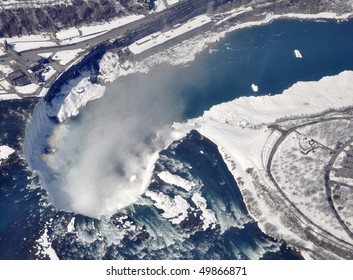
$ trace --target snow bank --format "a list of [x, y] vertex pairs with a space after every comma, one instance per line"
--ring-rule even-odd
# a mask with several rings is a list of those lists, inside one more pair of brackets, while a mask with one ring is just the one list
[[57, 39], [61, 41], [74, 38], [80, 36], [80, 32], [78, 28], [71, 28], [69, 29], [60, 31], [56, 33], [56, 35]]
[[[315, 245], [304, 240], [289, 229], [280, 212], [273, 211], [266, 201], [262, 198], [253, 182], [253, 178], [246, 172], [248, 168], [252, 169], [259, 177], [260, 182], [270, 188], [274, 188], [264, 174], [265, 168], [263, 158], [263, 154], [270, 144], [271, 132], [267, 125], [273, 123], [279, 118], [295, 116], [318, 114], [330, 109], [340, 109], [353, 105], [353, 71], [345, 71], [335, 76], [325, 77], [315, 82], [298, 82], [281, 94], [273, 96], [243, 97], [213, 107], [204, 113], [202, 117], [190, 121], [185, 125], [198, 130], [203, 135], [215, 143], [234, 178], [240, 178], [244, 182], [239, 185], [246, 203], [250, 212], [259, 223], [260, 227], [267, 233], [283, 239], [292, 244], [298, 244], [302, 247], [311, 248]], [[324, 228], [329, 228], [323, 221], [318, 225]], [[331, 224], [336, 224], [337, 220], [331, 220]], [[270, 227], [272, 232], [266, 231]]]
[[65, 65], [67, 64], [76, 58], [80, 55], [80, 53], [84, 51], [83, 49], [74, 49], [76, 50], [61, 51], [57, 52], [52, 58], [54, 60], [58, 61], [61, 65]]
[[202, 15], [194, 18], [188, 22], [178, 27], [168, 31], [162, 33], [158, 32], [143, 38], [130, 45], [129, 48], [133, 54], [139, 54], [149, 49], [162, 44], [173, 39], [178, 37], [193, 30], [205, 25], [206, 24], [211, 22], [211, 18], [206, 15]]
[[201, 119], [203, 123], [210, 122], [215, 122], [236, 127], [249, 127], [264, 124], [274, 123], [277, 119], [287, 116], [291, 116], [310, 115], [320, 113], [328, 109], [338, 109], [352, 105], [353, 95], [353, 71], [344, 71], [338, 75], [325, 77], [319, 81], [305, 82], [298, 82], [281, 94], [272, 96], [246, 97], [241, 97], [232, 101], [215, 106], [205, 113]]
[[71, 117], [79, 114], [80, 108], [85, 107], [87, 103], [91, 101], [99, 98], [103, 96], [105, 91], [105, 87], [101, 85], [97, 84], [92, 84], [89, 79], [90, 72], [82, 72], [82, 75], [75, 79], [69, 81], [69, 83], [63, 87], [61, 91], [51, 102], [51, 106], [47, 108], [48, 115], [51, 117], [57, 117], [61, 123], [62, 122]]
[[8, 38], [6, 39], [8, 43], [9, 44], [18, 52], [39, 48], [57, 46], [57, 45], [48, 35], [44, 34], [39, 34], [41, 35], [32, 35], [17, 37]]
[[175, 4], [181, 1], [182, 0], [167, 0], [168, 4], [171, 5]]
[[16, 91], [22, 94], [27, 95], [25, 94], [29, 95], [28, 94], [30, 95], [35, 93], [39, 88], [39, 86], [35, 84], [28, 84], [30, 85], [22, 86], [15, 86]]
[[16, 94], [0, 94], [0, 101], [3, 100], [9, 100], [16, 99], [20, 99], [20, 97]]

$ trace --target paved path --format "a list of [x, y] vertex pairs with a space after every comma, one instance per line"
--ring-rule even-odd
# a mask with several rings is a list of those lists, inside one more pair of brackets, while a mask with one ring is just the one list
[[[273, 147], [270, 153], [268, 161], [266, 167], [267, 174], [272, 183], [281, 195], [285, 200], [299, 215], [296, 215], [298, 219], [305, 224], [312, 225], [318, 229], [326, 235], [324, 235], [316, 231], [312, 227], [310, 230], [319, 235], [325, 238], [329, 237], [333, 240], [330, 241], [342, 246], [343, 243], [348, 250], [352, 251], [353, 245], [350, 243], [336, 236], [324, 229], [320, 226], [307, 217], [291, 200], [283, 191], [276, 181], [272, 174], [271, 167], [274, 156], [278, 148], [287, 136], [291, 133], [302, 127], [328, 121], [340, 119], [347, 119], [352, 120], [352, 117], [341, 117], [321, 118], [317, 116], [320, 119], [303, 124], [298, 125], [286, 131], [282, 130], [282, 134]], [[327, 200], [330, 206], [330, 207], [341, 226], [343, 222], [340, 218], [332, 202], [331, 196], [326, 189]], [[348, 232], [346, 231], [352, 239], [353, 237], [350, 231]], [[322, 117], [327, 114], [328, 113], [323, 113]], [[346, 110], [351, 110], [350, 108]]]

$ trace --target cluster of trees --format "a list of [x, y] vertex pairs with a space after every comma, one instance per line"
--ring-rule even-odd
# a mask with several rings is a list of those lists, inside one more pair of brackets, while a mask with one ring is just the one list
[[95, 22], [105, 21], [132, 13], [137, 14], [141, 14], [148, 11], [148, 6], [144, 5], [142, 0], [129, 1], [125, 0], [72, 0], [70, 4], [66, 5], [62, 4], [43, 6], [44, 7], [28, 6], [21, 6], [0, 10], [0, 37], [10, 37], [22, 35], [34, 34], [40, 32], [54, 32], [67, 27], [78, 26], [84, 24], [89, 24]]

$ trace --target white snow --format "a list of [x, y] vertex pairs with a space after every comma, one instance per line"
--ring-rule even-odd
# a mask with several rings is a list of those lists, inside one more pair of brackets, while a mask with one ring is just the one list
[[171, 5], [175, 4], [181, 1], [182, 0], [167, 0], [168, 4]]
[[155, 11], [158, 12], [159, 12], [165, 9], [166, 7], [164, 1], [165, 0], [158, 0], [156, 1], [155, 2]]
[[134, 54], [139, 54], [149, 49], [164, 43], [190, 31], [200, 27], [212, 21], [210, 17], [206, 15], [202, 15], [194, 18], [188, 22], [173, 29], [162, 33], [158, 32], [143, 38], [130, 45], [129, 48]]
[[7, 80], [3, 78], [4, 79], [0, 79], [0, 92], [7, 93], [7, 91], [11, 89], [11, 85]]
[[48, 59], [51, 55], [52, 56], [53, 53], [51, 52], [48, 52], [44, 53], [38, 53], [38, 57], [39, 55], [40, 57]]
[[81, 36], [80, 35], [80, 33], [79, 29], [74, 27], [75, 28], [72, 28], [60, 31], [56, 33], [56, 35], [57, 39], [61, 41], [70, 39]]
[[191, 182], [177, 175], [171, 173], [167, 171], [163, 171], [158, 174], [158, 176], [159, 178], [168, 184], [177, 186], [186, 190], [187, 191], [191, 191], [194, 186], [195, 188], [196, 184], [193, 182]]
[[79, 58], [79, 54], [85, 50], [81, 49], [76, 49], [74, 50], [60, 51], [55, 54], [52, 58], [57, 61], [62, 65], [65, 65], [76, 59], [78, 56]]
[[69, 84], [65, 85], [62, 89], [61, 93], [57, 97], [52, 100], [52, 104], [51, 108], [48, 108], [48, 116], [55, 116], [62, 122], [71, 117], [76, 116], [79, 112], [80, 108], [84, 107], [87, 103], [104, 95], [105, 87], [101, 85], [97, 84], [92, 84], [89, 80], [90, 72], [86, 71], [88, 72], [83, 72], [81, 76], [75, 79], [69, 81]]
[[226, 12], [224, 13], [218, 14], [215, 16], [223, 18], [217, 22], [216, 25], [222, 24], [222, 23], [235, 17], [239, 15], [248, 12], [250, 12], [254, 9], [251, 7], [245, 7], [247, 8], [241, 7], [242, 8], [237, 8]]
[[73, 217], [70, 221], [68, 225], [67, 226], [67, 232], [69, 233], [73, 233], [75, 230], [75, 217]]
[[20, 37], [16, 37], [8, 38], [6, 39], [9, 45], [10, 44], [17, 52], [21, 52], [27, 50], [45, 47], [57, 46], [57, 45], [49, 36], [45, 34], [40, 34], [42, 35], [29, 35]]
[[37, 246], [38, 252], [36, 253], [37, 257], [39, 255], [46, 255], [52, 260], [59, 260], [59, 259], [56, 253], [53, 248], [52, 248], [50, 239], [48, 235], [48, 228], [47, 230], [48, 223], [47, 223], [43, 234], [42, 235], [37, 241]]
[[0, 91], [0, 101], [3, 100], [9, 100], [16, 99], [20, 99], [20, 97], [16, 94], [1, 94], [2, 92]]
[[13, 70], [9, 65], [6, 65], [0, 64], [0, 72], [1, 72], [6, 75], [14, 71]]
[[1, 162], [7, 159], [8, 159], [9, 156], [15, 152], [16, 151], [8, 146], [4, 145], [3, 145], [1, 146], [0, 147], [0, 164], [1, 166]]
[[39, 87], [38, 85], [34, 84], [28, 84], [30, 85], [22, 86], [17, 86], [15, 87], [16, 91], [20, 93], [25, 95], [28, 94], [34, 94], [37, 90]]
[[104, 27], [108, 30], [109, 30], [125, 25], [134, 21], [136, 21], [144, 17], [143, 15], [130, 15], [125, 17], [116, 19], [111, 21], [107, 23], [104, 23]]
[[352, 104], [353, 84], [353, 71], [345, 71], [336, 76], [330, 76], [322, 78], [319, 82], [314, 81], [310, 82], [298, 82], [281, 94], [272, 96], [246, 97], [242, 97], [229, 102], [214, 106], [211, 110], [205, 112], [203, 119], [211, 121], [217, 116], [217, 121], [224, 124], [241, 127], [245, 126], [249, 127], [272, 122], [279, 118], [286, 116], [310, 115], [319, 113], [327, 109], [341, 108], [346, 107]]
[[80, 27], [79, 30], [80, 36], [83, 37], [90, 36], [95, 34], [99, 34], [107, 32], [107, 28], [102, 24], [99, 25], [85, 26]]
[[303, 57], [300, 51], [296, 49], [295, 48], [294, 53], [295, 57], [298, 58], [303, 58]]
[[[250, 212], [265, 232], [269, 225], [272, 229], [271, 234], [284, 239], [309, 247], [315, 245], [307, 243], [288, 229], [282, 222], [281, 212], [274, 212], [259, 195], [252, 178], [245, 171], [249, 168], [253, 168], [261, 183], [271, 188], [271, 184], [266, 178], [263, 171], [265, 168], [263, 159], [264, 147], [274, 142], [270, 135], [271, 130], [267, 129], [268, 124], [274, 123], [276, 119], [288, 116], [310, 115], [319, 113], [329, 109], [338, 109], [353, 105], [353, 71], [345, 71], [335, 76], [325, 77], [315, 82], [298, 82], [278, 96], [242, 97], [229, 102], [214, 106], [201, 117], [190, 121], [186, 124], [181, 126], [189, 126], [189, 129], [198, 129], [200, 133], [216, 144], [234, 178], [240, 177], [244, 183], [239, 185]], [[333, 233], [338, 233], [339, 228], [333, 225], [337, 223], [334, 219], [327, 224], [327, 219], [316, 219], [316, 223], [323, 222], [322, 227], [328, 229]], [[342, 228], [339, 236], [345, 236]], [[279, 137], [276, 132], [275, 138]]]
[[44, 81], [48, 81], [56, 72], [56, 71], [52, 66], [48, 66], [42, 73], [41, 76], [43, 77]]

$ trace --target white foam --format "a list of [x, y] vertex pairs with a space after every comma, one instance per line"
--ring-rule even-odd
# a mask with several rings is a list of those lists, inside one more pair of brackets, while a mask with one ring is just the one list
[[0, 165], [2, 161], [8, 159], [10, 155], [14, 153], [16, 151], [8, 146], [4, 145], [3, 145], [1, 146], [0, 147]]

